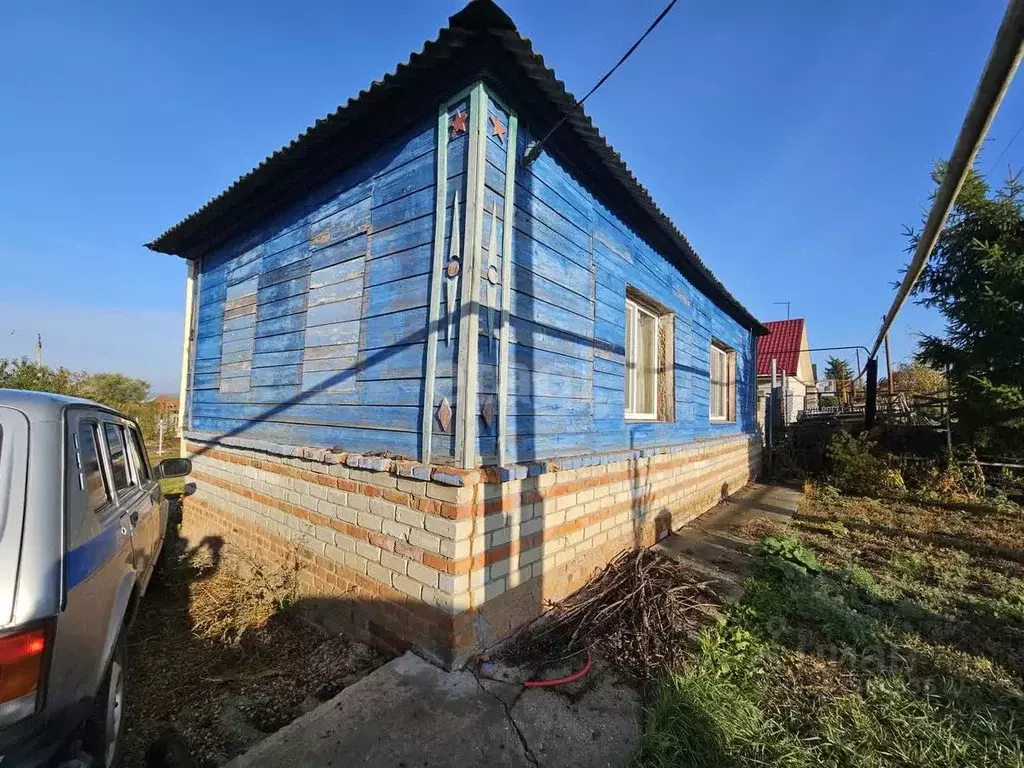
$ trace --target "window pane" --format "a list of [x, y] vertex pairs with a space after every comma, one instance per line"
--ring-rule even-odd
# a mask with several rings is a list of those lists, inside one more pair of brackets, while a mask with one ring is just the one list
[[87, 506], [91, 512], [95, 512], [103, 507], [109, 501], [110, 497], [100, 465], [95, 436], [95, 425], [83, 422], [79, 424], [77, 436], [77, 446], [82, 487], [85, 492]]
[[710, 395], [710, 417], [715, 418], [724, 418], [725, 414], [726, 388], [725, 353], [715, 345], [711, 347]]
[[654, 415], [656, 408], [656, 365], [657, 361], [656, 346], [657, 339], [656, 324], [656, 318], [644, 312], [638, 312], [637, 367], [637, 403], [636, 412], [648, 415]]
[[137, 470], [140, 482], [145, 481], [149, 479], [149, 472], [142, 446], [141, 439], [136, 429], [132, 428], [128, 428], [128, 432], [129, 440], [128, 445], [133, 465]]
[[635, 306], [627, 301], [626, 308], [626, 333], [625, 356], [625, 405], [627, 413], [636, 410], [633, 396], [633, 383], [636, 355], [634, 333], [635, 318], [636, 314]]
[[103, 423], [104, 431], [110, 458], [114, 486], [119, 490], [126, 489], [131, 483], [128, 473], [123, 436], [123, 432], [120, 426], [109, 423]]

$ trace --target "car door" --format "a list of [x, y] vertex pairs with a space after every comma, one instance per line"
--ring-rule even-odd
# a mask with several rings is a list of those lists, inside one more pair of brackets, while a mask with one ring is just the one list
[[140, 573], [142, 591], [143, 593], [154, 570], [161, 550], [166, 529], [166, 509], [162, 502], [162, 497], [159, 484], [150, 466], [141, 433], [134, 423], [126, 422], [123, 426], [133, 476], [142, 492], [140, 516], [133, 532], [133, 541]]
[[152, 507], [149, 497], [140, 483], [130, 456], [129, 439], [124, 420], [110, 414], [101, 422], [103, 437], [110, 464], [112, 481], [118, 497], [119, 510], [131, 534], [135, 565], [141, 587], [145, 586], [145, 577], [151, 570], [153, 555], [153, 543], [148, 540], [151, 531]]
[[115, 486], [113, 469], [107, 453], [103, 427], [106, 412], [75, 408], [66, 412], [65, 521], [67, 535], [65, 562], [65, 605], [55, 646], [53, 674], [76, 699], [93, 697], [102, 677], [136, 581], [130, 522]]

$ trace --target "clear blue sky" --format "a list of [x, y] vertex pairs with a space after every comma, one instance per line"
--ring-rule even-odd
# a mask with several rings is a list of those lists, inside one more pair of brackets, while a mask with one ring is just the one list
[[[0, 356], [33, 355], [36, 332], [43, 333], [46, 363], [95, 370], [117, 370], [147, 378], [157, 392], [177, 389], [185, 266], [176, 258], [150, 253], [141, 245], [212, 197], [266, 156], [432, 39], [461, 1], [429, 2], [73, 2], [8, 4], [0, 34]], [[890, 284], [905, 258], [901, 225], [919, 223], [931, 187], [928, 176], [933, 161], [949, 154], [1003, 11], [1002, 1], [872, 0], [852, 3], [681, 1], [658, 30], [587, 106], [597, 125], [729, 289], [762, 320], [785, 315], [773, 301], [791, 300], [793, 316], [806, 316], [812, 345], [869, 344], [892, 295]], [[664, 0], [566, 2], [507, 0], [502, 4], [574, 94], [582, 95], [658, 13]], [[995, 124], [981, 168], [988, 168], [1024, 119], [1024, 87], [1016, 85]], [[905, 358], [914, 350], [914, 331], [939, 329], [940, 319], [914, 307], [903, 316], [892, 336], [894, 357]], [[999, 165], [1024, 161], [1023, 135]]]

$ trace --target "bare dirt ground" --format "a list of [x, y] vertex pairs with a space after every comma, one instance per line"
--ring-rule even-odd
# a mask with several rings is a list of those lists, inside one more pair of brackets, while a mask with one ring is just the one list
[[235, 562], [207, 549], [186, 549], [182, 541], [169, 539], [160, 565], [128, 637], [127, 704], [122, 766], [129, 768], [144, 765], [146, 751], [154, 741], [172, 731], [182, 737], [199, 766], [219, 766], [378, 667], [387, 659], [362, 643], [343, 636], [330, 636], [288, 609], [294, 597], [294, 572], [267, 570], [254, 563]]

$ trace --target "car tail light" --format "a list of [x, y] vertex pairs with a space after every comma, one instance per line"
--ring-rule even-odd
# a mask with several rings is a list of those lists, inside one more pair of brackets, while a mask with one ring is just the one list
[[49, 625], [37, 625], [31, 628], [6, 635], [0, 636], [0, 726], [15, 722], [36, 712], [42, 701], [46, 671], [52, 637]]

